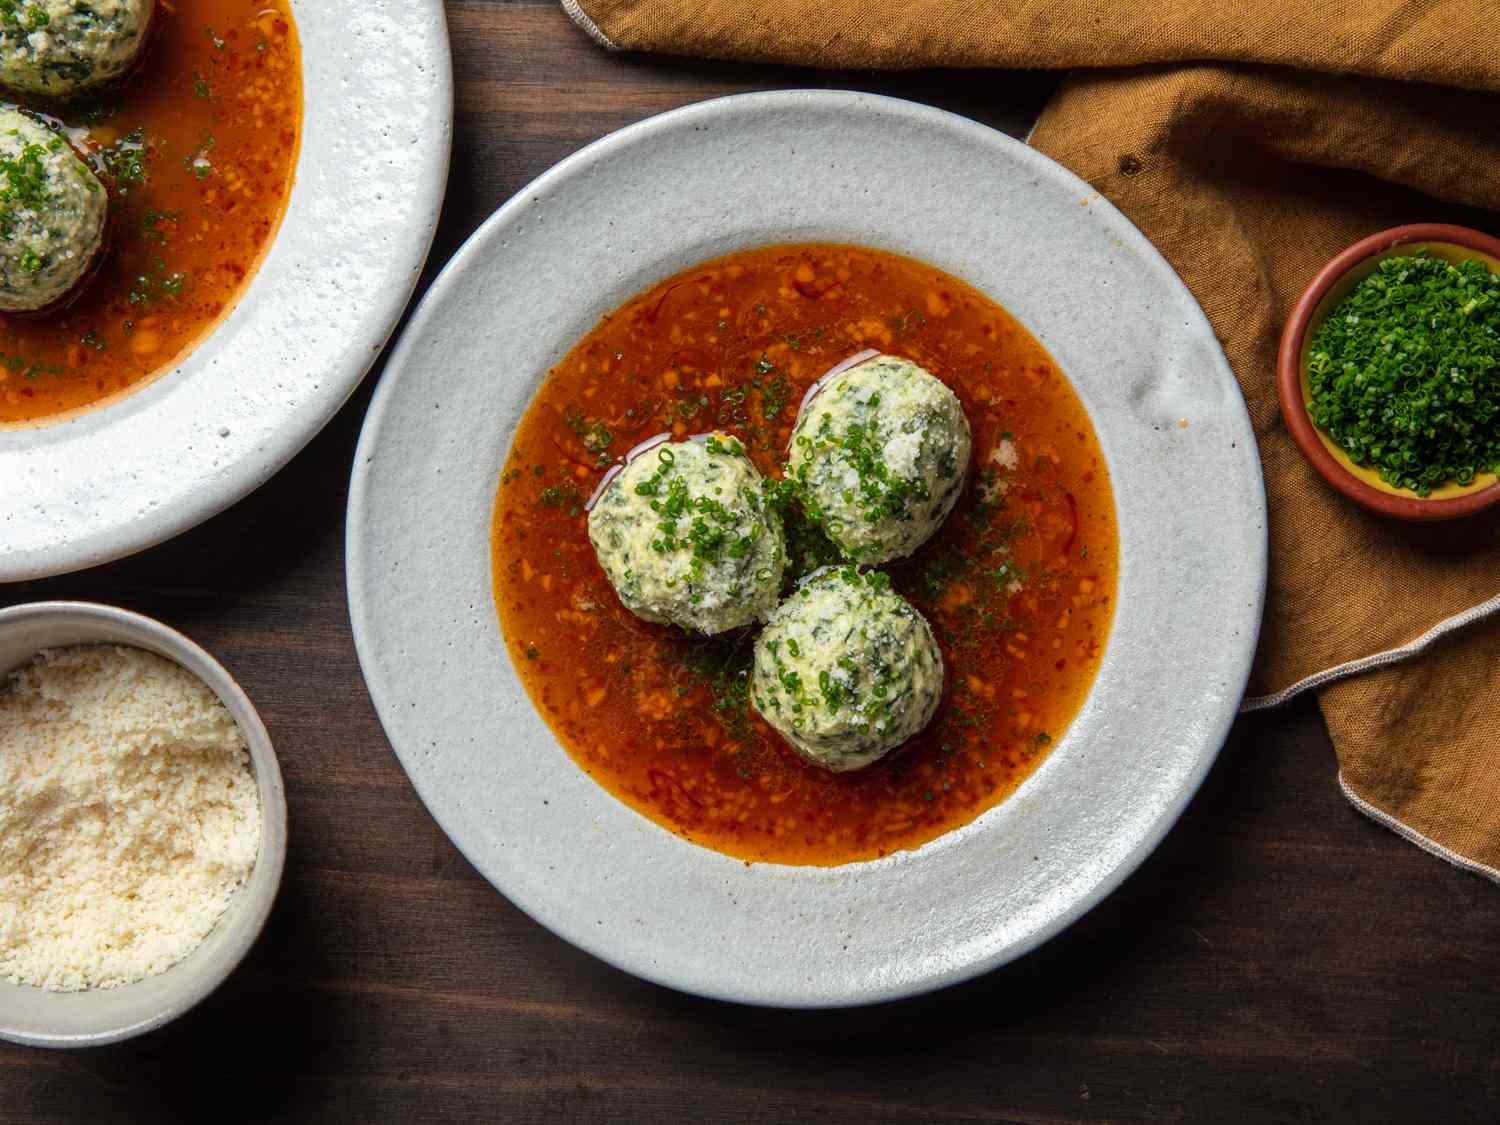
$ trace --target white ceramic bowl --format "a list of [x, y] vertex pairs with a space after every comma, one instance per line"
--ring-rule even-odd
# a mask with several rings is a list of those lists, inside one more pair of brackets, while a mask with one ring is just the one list
[[62, 993], [0, 981], [0, 1039], [41, 1047], [78, 1048], [115, 1042], [148, 1032], [183, 1014], [211, 993], [241, 961], [262, 930], [279, 888], [286, 854], [287, 816], [282, 777], [270, 739], [252, 704], [230, 674], [204, 650], [179, 633], [150, 618], [110, 606], [80, 602], [40, 602], [0, 609], [0, 678], [29, 660], [40, 649], [79, 644], [117, 644], [146, 650], [177, 663], [207, 684], [227, 707], [246, 738], [261, 804], [262, 824], [259, 853], [249, 880], [236, 891], [223, 917], [199, 947], [165, 972], [119, 988]]
[[304, 114], [302, 141], [288, 208], [271, 248], [238, 305], [178, 367], [124, 397], [62, 420], [31, 427], [0, 428], [0, 582], [23, 580], [89, 567], [144, 549], [198, 524], [249, 493], [290, 460], [324, 425], [357, 387], [393, 330], [420, 275], [437, 224], [446, 182], [452, 125], [451, 62], [442, 0], [291, 0], [303, 48]]
[[[1141, 862], [1176, 819], [1208, 770], [1237, 711], [1258, 633], [1266, 571], [1265, 493], [1246, 406], [1207, 320], [1159, 252], [1091, 187], [1032, 149], [971, 121], [911, 103], [850, 93], [800, 91], [736, 96], [688, 107], [625, 129], [573, 155], [513, 198], [479, 230], [434, 283], [384, 371], [356, 455], [346, 532], [351, 614], [361, 665], [387, 734], [425, 803], [478, 870], [539, 922], [619, 967], [682, 990], [741, 1002], [823, 1007], [886, 1000], [956, 982], [1022, 954], [1081, 916]], [[746, 864], [682, 840], [619, 802], [575, 765], [538, 714], [507, 655], [492, 598], [489, 529], [496, 487], [516, 426], [544, 375], [601, 316], [650, 284], [713, 256], [754, 245], [804, 240], [861, 242], [917, 257], [974, 284], [1019, 318], [1060, 363], [1094, 422], [1115, 488], [1121, 562], [1113, 630], [1089, 700], [1052, 753], [1014, 795], [960, 830], [880, 860], [826, 868]]]

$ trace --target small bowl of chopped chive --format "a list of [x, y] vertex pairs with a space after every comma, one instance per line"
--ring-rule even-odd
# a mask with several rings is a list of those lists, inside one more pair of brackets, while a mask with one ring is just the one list
[[1319, 272], [1299, 299], [1282, 333], [1278, 366], [1278, 387], [1283, 418], [1302, 452], [1333, 488], [1370, 511], [1406, 520], [1439, 520], [1471, 515], [1500, 501], [1500, 240], [1465, 227], [1416, 223], [1380, 232], [1348, 248]]

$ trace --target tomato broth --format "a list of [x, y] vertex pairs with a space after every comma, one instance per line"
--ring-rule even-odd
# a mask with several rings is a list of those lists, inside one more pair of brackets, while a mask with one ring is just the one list
[[[1097, 670], [1112, 619], [1118, 550], [1112, 494], [1103, 456], [1084, 409], [1049, 355], [1008, 312], [970, 286], [928, 265], [876, 249], [827, 243], [756, 248], [704, 264], [653, 286], [604, 319], [548, 374], [518, 429], [498, 490], [492, 529], [493, 589], [509, 653], [537, 707], [577, 764], [621, 801], [688, 840], [747, 861], [823, 865], [872, 859], [919, 845], [969, 822], [1007, 796], [1037, 767], [1077, 713]], [[739, 437], [762, 472], [779, 478], [798, 405], [810, 383], [838, 362], [868, 347], [916, 361], [956, 391], [973, 430], [974, 454], [963, 496], [941, 530], [910, 558], [880, 567], [932, 623], [946, 666], [946, 692], [927, 731], [880, 762], [855, 773], [833, 774], [802, 760], [756, 713], [747, 692], [753, 629], [707, 639], [641, 621], [624, 608], [599, 567], [587, 535], [585, 500], [627, 449], [662, 430], [681, 437], [718, 428]], [[794, 517], [790, 521], [788, 583], [834, 558], [827, 541]]]
[[110, 399], [175, 366], [232, 306], [248, 283], [279, 225], [291, 188], [301, 133], [302, 97], [299, 43], [287, 0], [158, 0], [151, 37], [133, 75], [117, 88], [63, 105], [22, 103], [62, 132], [99, 173], [111, 195], [107, 250], [98, 275], [74, 303], [59, 312], [34, 317], [0, 316], [0, 424], [35, 422]]

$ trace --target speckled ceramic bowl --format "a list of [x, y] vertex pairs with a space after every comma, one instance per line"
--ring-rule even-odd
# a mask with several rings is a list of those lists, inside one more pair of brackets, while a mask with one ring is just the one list
[[1449, 484], [1436, 489], [1427, 497], [1388, 485], [1374, 470], [1355, 464], [1310, 418], [1307, 407], [1310, 391], [1306, 364], [1309, 343], [1332, 308], [1386, 258], [1422, 251], [1452, 260], [1478, 260], [1500, 273], [1500, 240], [1468, 228], [1442, 224], [1413, 224], [1382, 231], [1358, 242], [1338, 255], [1314, 277], [1295, 305], [1283, 331], [1278, 359], [1278, 391], [1283, 418], [1292, 436], [1315, 469], [1337, 491], [1368, 510], [1399, 519], [1425, 521], [1458, 518], [1500, 504], [1500, 479], [1493, 473], [1481, 474], [1467, 486]]
[[398, 321], [425, 261], [442, 203], [451, 137], [452, 81], [442, 0], [291, 0], [303, 48], [304, 127], [295, 183], [277, 238], [239, 304], [177, 368], [121, 398], [51, 424], [0, 430], [0, 582], [34, 578], [96, 565], [163, 541], [217, 513], [264, 482], [314, 436], [358, 385]]
[[[1208, 323], [1184, 286], [1141, 234], [1084, 183], [1032, 149], [971, 121], [914, 104], [852, 93], [806, 91], [742, 96], [695, 105], [630, 127], [572, 156], [513, 198], [457, 254], [416, 313], [377, 390], [357, 454], [347, 525], [348, 593], [361, 664], [386, 731], [423, 800], [476, 867], [522, 909], [569, 940], [626, 970], [683, 990], [736, 1001], [783, 1006], [849, 1005], [900, 997], [965, 979], [1026, 952], [1079, 917], [1138, 866], [1177, 818], [1217, 754], [1240, 701], [1259, 627], [1266, 570], [1265, 493], [1246, 407]], [[489, 525], [498, 479], [518, 421], [545, 373], [605, 313], [650, 284], [706, 259], [754, 245], [799, 240], [858, 241], [916, 257], [976, 285], [1016, 315], [1052, 353], [1093, 419], [1113, 480], [1121, 553], [1116, 619], [1090, 698], [1054, 751], [1013, 796], [960, 830], [884, 859], [825, 868], [743, 863], [676, 837], [615, 799], [576, 766], [536, 712], [506, 653], [491, 592]]]
[[202, 680], [223, 702], [246, 738], [263, 814], [260, 847], [250, 879], [236, 891], [224, 915], [202, 944], [166, 972], [123, 987], [75, 992], [57, 992], [0, 981], [0, 1039], [41, 1047], [74, 1048], [101, 1045], [142, 1035], [182, 1015], [214, 991], [242, 960], [264, 927], [280, 886], [287, 848], [287, 814], [281, 772], [271, 741], [255, 709], [233, 677], [215, 659], [185, 636], [150, 618], [110, 606], [79, 602], [42, 602], [0, 609], [0, 678], [32, 658], [40, 649], [80, 644], [116, 644], [147, 650], [174, 662]]

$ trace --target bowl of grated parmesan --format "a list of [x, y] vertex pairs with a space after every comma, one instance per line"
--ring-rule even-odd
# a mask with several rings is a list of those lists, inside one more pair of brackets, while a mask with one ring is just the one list
[[45, 602], [0, 609], [0, 1039], [37, 1046], [71, 1048], [116, 1042], [160, 1027], [207, 997], [239, 963], [262, 930], [279, 888], [286, 851], [287, 823], [282, 777], [268, 734], [248, 698], [224, 667], [196, 644], [157, 621], [114, 607], [80, 602]]

